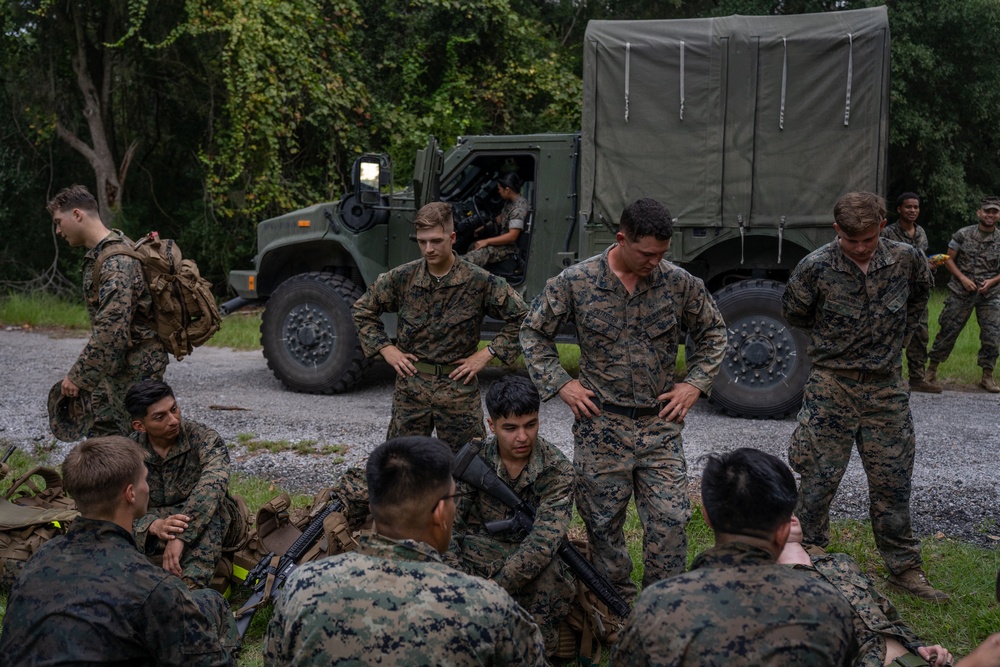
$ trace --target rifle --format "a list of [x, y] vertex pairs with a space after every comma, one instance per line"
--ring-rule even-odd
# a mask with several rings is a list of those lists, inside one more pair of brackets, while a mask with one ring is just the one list
[[295, 542], [279, 557], [273, 551], [264, 557], [248, 574], [244, 582], [245, 586], [254, 590], [243, 606], [235, 614], [239, 636], [243, 638], [258, 608], [274, 597], [274, 593], [282, 588], [289, 575], [297, 569], [297, 561], [319, 540], [323, 533], [323, 525], [325, 518], [334, 512], [343, 512], [344, 506], [340, 500], [331, 500], [319, 515], [314, 518]]
[[[518, 530], [527, 534], [533, 526], [535, 509], [531, 504], [519, 497], [511, 487], [498, 477], [492, 468], [479, 456], [479, 444], [475, 442], [466, 443], [456, 456], [454, 474], [456, 478], [493, 497], [514, 511], [512, 518], [488, 523], [484, 526], [491, 535], [506, 530]], [[630, 606], [604, 575], [596, 570], [590, 562], [564, 537], [556, 552], [586, 586], [614, 613], [622, 618], [628, 617]]]

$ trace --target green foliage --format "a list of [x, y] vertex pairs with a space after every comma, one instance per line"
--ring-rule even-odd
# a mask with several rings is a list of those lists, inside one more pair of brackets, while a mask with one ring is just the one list
[[43, 293], [28, 295], [12, 293], [5, 296], [0, 295], [0, 323], [10, 326], [39, 327], [55, 326], [78, 330], [88, 330], [90, 325], [85, 305], [78, 301], [68, 301]]

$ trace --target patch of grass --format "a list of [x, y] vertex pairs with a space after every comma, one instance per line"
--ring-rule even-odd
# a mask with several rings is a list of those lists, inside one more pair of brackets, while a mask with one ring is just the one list
[[244, 446], [250, 454], [263, 450], [273, 453], [292, 452], [302, 455], [323, 455], [342, 454], [345, 450], [344, 445], [326, 445], [317, 447], [317, 441], [309, 439], [293, 442], [285, 439], [279, 440], [259, 440], [251, 433], [241, 433], [236, 436], [238, 444]]
[[67, 301], [44, 293], [25, 295], [12, 293], [0, 297], [0, 323], [10, 326], [31, 327], [46, 327], [51, 326], [85, 330], [89, 329], [89, 320], [85, 305], [82, 300]]
[[223, 317], [220, 330], [211, 338], [207, 344], [214, 347], [225, 347], [245, 351], [259, 350], [261, 348], [260, 337], [261, 313], [263, 308], [244, 309]]
[[[955, 383], [977, 385], [981, 379], [982, 371], [977, 364], [977, 358], [980, 345], [979, 341], [980, 329], [977, 317], [973, 314], [963, 329], [949, 358], [938, 367], [937, 379]], [[940, 329], [939, 318], [948, 290], [943, 287], [933, 290], [929, 304], [929, 351]], [[905, 351], [903, 355], [905, 364]]]

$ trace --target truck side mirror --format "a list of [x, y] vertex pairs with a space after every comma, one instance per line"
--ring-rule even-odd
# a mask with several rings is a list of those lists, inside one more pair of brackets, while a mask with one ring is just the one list
[[381, 180], [382, 176], [380, 155], [363, 155], [354, 162], [353, 177], [356, 199], [363, 205], [379, 205], [381, 194]]

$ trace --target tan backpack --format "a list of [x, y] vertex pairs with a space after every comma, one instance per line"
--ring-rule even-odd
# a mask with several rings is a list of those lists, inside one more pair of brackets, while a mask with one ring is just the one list
[[221, 317], [209, 282], [201, 277], [196, 263], [189, 259], [183, 259], [180, 249], [173, 240], [161, 240], [155, 231], [134, 243], [126, 238], [124, 243], [113, 243], [101, 251], [95, 262], [93, 272], [93, 284], [98, 290], [100, 269], [107, 258], [119, 254], [131, 256], [141, 263], [146, 282], [152, 296], [155, 325], [158, 335], [166, 350], [179, 360], [209, 340], [221, 327]]

